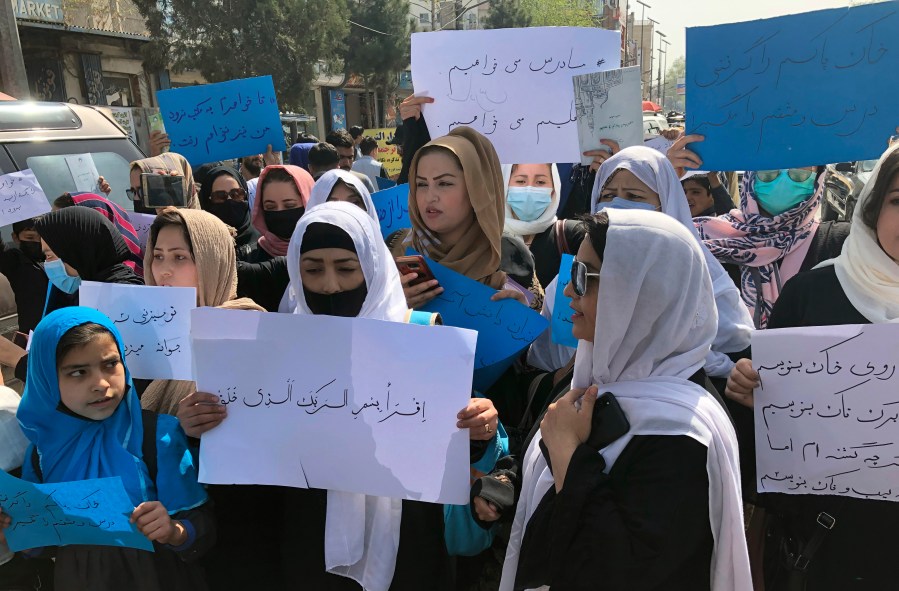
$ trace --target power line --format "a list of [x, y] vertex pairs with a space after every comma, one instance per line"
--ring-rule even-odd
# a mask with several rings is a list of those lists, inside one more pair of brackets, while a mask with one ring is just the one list
[[379, 34], [389, 36], [401, 36], [396, 34], [379, 31], [366, 26], [362, 25], [351, 20], [346, 21], [351, 24], [367, 30]]

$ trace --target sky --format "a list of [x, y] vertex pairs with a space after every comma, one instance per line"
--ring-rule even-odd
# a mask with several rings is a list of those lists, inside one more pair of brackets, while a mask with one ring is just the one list
[[[685, 40], [687, 27], [713, 25], [761, 19], [816, 10], [846, 6], [850, 4], [849, 0], [644, 0], [650, 7], [645, 12], [647, 19], [651, 18], [659, 23], [657, 29], [666, 35], [671, 44], [668, 48], [667, 63], [670, 65], [676, 57], [686, 55]], [[634, 14], [637, 21], [641, 19], [643, 7], [634, 0], [628, 0], [628, 10]], [[620, 3], [624, 7], [624, 0]]]

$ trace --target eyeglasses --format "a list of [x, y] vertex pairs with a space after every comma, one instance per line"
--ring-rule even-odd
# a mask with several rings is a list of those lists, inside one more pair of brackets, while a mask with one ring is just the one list
[[792, 169], [770, 170], [757, 171], [756, 176], [761, 182], [771, 182], [778, 178], [782, 173], [786, 172], [791, 180], [798, 182], [806, 182], [814, 173], [814, 171], [804, 169], [790, 168]]
[[588, 278], [593, 277], [600, 278], [600, 273], [589, 273], [587, 267], [584, 263], [574, 259], [572, 263], [571, 272], [571, 284], [576, 295], [582, 297], [586, 294]]
[[228, 200], [239, 201], [245, 201], [247, 196], [246, 191], [240, 188], [236, 188], [229, 191], [223, 191], [223, 190], [211, 192], [210, 197], [211, 202], [219, 204], [224, 203]]
[[142, 198], [142, 188], [138, 187], [139, 188], [130, 188], [125, 190], [127, 197], [132, 201], [140, 201]]

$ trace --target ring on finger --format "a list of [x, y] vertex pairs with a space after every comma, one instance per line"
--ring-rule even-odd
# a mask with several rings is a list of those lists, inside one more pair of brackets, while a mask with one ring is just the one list
[[492, 432], [492, 428], [491, 428], [489, 423], [488, 423], [484, 425], [485, 427], [485, 431], [486, 433], [490, 433]]

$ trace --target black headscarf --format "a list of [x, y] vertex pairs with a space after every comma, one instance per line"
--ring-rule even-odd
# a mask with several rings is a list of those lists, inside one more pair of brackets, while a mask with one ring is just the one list
[[132, 269], [124, 264], [131, 254], [126, 242], [115, 226], [101, 213], [93, 209], [81, 207], [70, 207], [61, 209], [47, 214], [38, 219], [35, 224], [36, 230], [57, 257], [76, 270], [83, 280], [100, 282], [143, 285], [143, 281], [136, 275]]
[[234, 227], [237, 231], [236, 242], [238, 247], [250, 246], [254, 248], [260, 234], [252, 225], [252, 218], [248, 200], [239, 208], [235, 202], [229, 201], [223, 204], [215, 204], [211, 202], [212, 187], [216, 178], [224, 174], [230, 175], [249, 196], [248, 186], [240, 173], [231, 166], [219, 166], [207, 171], [201, 184], [199, 196], [201, 208], [211, 213], [220, 219], [227, 225]]

